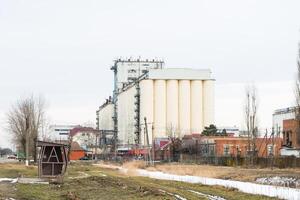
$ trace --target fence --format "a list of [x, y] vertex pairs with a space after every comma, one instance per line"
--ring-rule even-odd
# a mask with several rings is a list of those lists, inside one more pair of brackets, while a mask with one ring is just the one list
[[292, 157], [277, 157], [261, 158], [261, 157], [250, 160], [250, 158], [246, 157], [225, 157], [207, 156], [203, 156], [195, 154], [181, 154], [180, 157], [180, 162], [186, 163], [205, 164], [213, 165], [226, 166], [245, 166], [254, 165], [263, 168], [271, 167], [284, 168], [293, 168], [300, 167], [300, 158]]

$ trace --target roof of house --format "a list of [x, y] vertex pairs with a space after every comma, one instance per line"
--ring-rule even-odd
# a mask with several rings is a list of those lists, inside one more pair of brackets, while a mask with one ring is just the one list
[[81, 147], [80, 146], [78, 143], [79, 142], [72, 142], [71, 145], [71, 151], [83, 151], [85, 150]]
[[76, 127], [71, 130], [70, 131], [70, 136], [72, 137], [78, 133], [83, 132], [98, 133], [99, 131], [91, 127]]
[[39, 147], [44, 146], [60, 146], [67, 147], [67, 145], [62, 143], [58, 143], [45, 141], [37, 141], [36, 147], [37, 146]]

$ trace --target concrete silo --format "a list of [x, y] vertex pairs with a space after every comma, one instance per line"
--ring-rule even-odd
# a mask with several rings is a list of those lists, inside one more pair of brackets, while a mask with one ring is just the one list
[[[145, 132], [145, 127], [144, 118], [147, 117], [147, 123], [149, 142], [152, 145], [152, 135], [156, 138], [166, 138], [169, 136], [176, 136], [181, 138], [185, 135], [193, 134], [200, 134], [204, 127], [214, 123], [214, 80], [211, 76], [211, 71], [206, 69], [166, 68], [152, 69], [145, 66], [147, 73], [137, 79], [132, 79], [132, 82], [122, 83], [115, 94], [116, 103], [113, 109], [109, 105], [109, 108], [103, 110], [100, 114], [106, 116], [100, 123], [103, 124], [108, 123], [107, 119], [115, 120], [113, 124], [117, 124], [118, 142], [118, 148], [126, 146], [126, 144], [137, 145], [136, 137], [139, 132], [139, 138], [138, 145], [146, 145]], [[127, 75], [134, 72], [133, 68], [128, 69], [120, 64], [119, 68], [123, 67], [127, 69]], [[117, 116], [115, 119], [111, 116]], [[110, 123], [109, 128], [112, 128]]]
[[127, 143], [133, 144], [134, 138], [134, 124], [135, 118], [134, 120], [135, 112], [135, 105], [134, 103], [135, 99], [134, 97], [136, 93], [136, 89], [135, 87], [131, 87], [124, 91], [120, 93], [119, 92], [117, 104], [118, 102], [118, 139], [120, 144], [129, 144]]
[[179, 137], [182, 137], [183, 135], [190, 134], [190, 120], [191, 116], [190, 111], [191, 111], [190, 102], [190, 81], [188, 80], [179, 80], [179, 129], [180, 133]]
[[112, 103], [108, 103], [100, 109], [98, 114], [99, 116], [99, 129], [102, 130], [113, 130], [113, 123], [112, 119], [113, 115], [113, 105]]
[[209, 126], [210, 124], [214, 124], [215, 122], [214, 116], [215, 110], [214, 88], [214, 80], [207, 80], [203, 81], [203, 125], [205, 126]]
[[167, 90], [166, 88], [167, 96], [167, 103], [166, 108], [167, 118], [166, 129], [167, 127], [167, 132], [175, 133], [178, 134], [179, 124], [179, 106], [178, 101], [179, 103], [178, 84], [178, 80], [167, 80]]
[[202, 133], [203, 127], [203, 85], [201, 80], [192, 80], [191, 83], [191, 133], [198, 134]]
[[144, 135], [143, 131], [145, 127], [144, 120], [145, 116], [147, 118], [149, 139], [149, 142], [152, 143], [152, 127], [154, 115], [154, 91], [153, 80], [142, 80], [140, 83], [140, 88], [141, 92], [140, 99], [140, 117], [142, 134], [141, 135], [141, 141], [144, 146], [146, 143], [145, 135]]
[[166, 135], [166, 80], [154, 80], [154, 133], [156, 137], [165, 137]]

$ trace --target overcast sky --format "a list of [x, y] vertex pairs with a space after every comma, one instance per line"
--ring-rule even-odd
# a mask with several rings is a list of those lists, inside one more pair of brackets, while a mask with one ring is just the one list
[[53, 0], [49, 1], [35, 0], [0, 0], [0, 142], [0, 146], [10, 146], [8, 134], [5, 130], [5, 114], [16, 100], [29, 95], [44, 95], [48, 103], [48, 114], [52, 123], [67, 123], [78, 124], [90, 121], [95, 123], [95, 109], [111, 94], [113, 75], [109, 69], [114, 58], [121, 57], [163, 58], [168, 67], [211, 68], [216, 79], [216, 123], [221, 126], [243, 126], [242, 107], [245, 84], [255, 82], [259, 90], [260, 108], [260, 123], [262, 127], [271, 127], [272, 113], [274, 109], [293, 105], [293, 84], [296, 68], [297, 46], [300, 39], [300, 0], [218, 0], [147, 0], [94, 0]]

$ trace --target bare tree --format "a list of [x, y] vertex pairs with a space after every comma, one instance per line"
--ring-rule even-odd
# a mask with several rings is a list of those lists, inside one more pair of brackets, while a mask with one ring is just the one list
[[255, 85], [250, 85], [246, 87], [246, 97], [244, 110], [245, 116], [245, 122], [247, 130], [248, 144], [248, 155], [252, 158], [251, 161], [253, 165], [253, 159], [256, 155], [256, 139], [258, 136], [258, 121], [257, 112], [258, 108], [257, 91]]
[[26, 159], [26, 164], [28, 164], [29, 156], [33, 156], [33, 157], [36, 162], [36, 158], [37, 152], [35, 143], [38, 138], [40, 130], [42, 129], [45, 122], [45, 115], [44, 111], [45, 107], [45, 100], [41, 97], [37, 98], [31, 97], [19, 100], [16, 104], [12, 106], [11, 110], [8, 112], [7, 117], [8, 131], [13, 135], [14, 141], [16, 145], [19, 149], [25, 153]]

